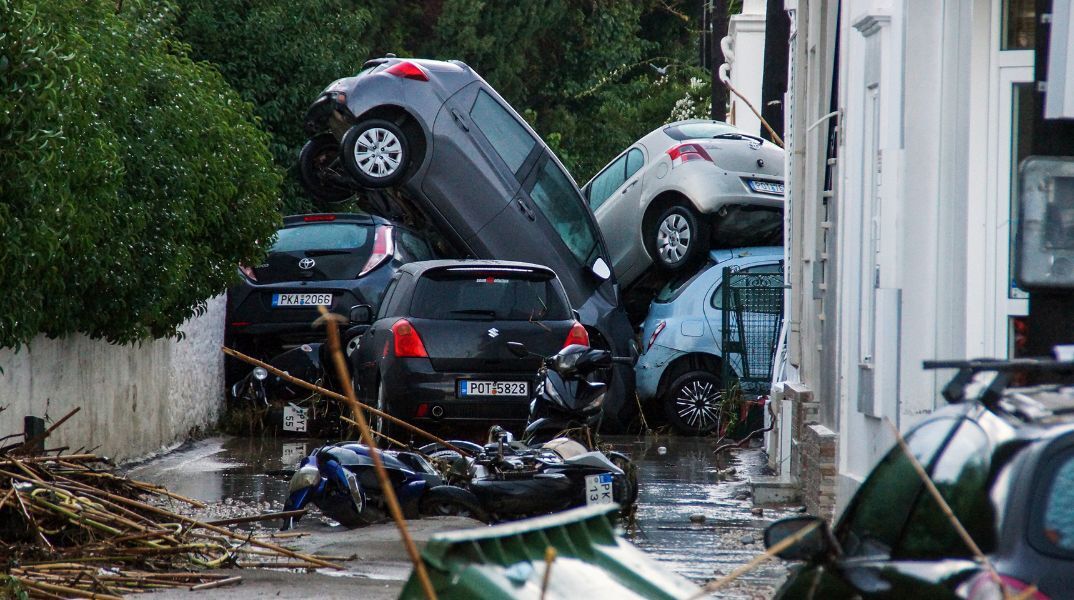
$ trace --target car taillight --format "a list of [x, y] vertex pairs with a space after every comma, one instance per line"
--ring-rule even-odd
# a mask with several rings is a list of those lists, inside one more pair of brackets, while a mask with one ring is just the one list
[[692, 143], [684, 143], [673, 147], [666, 152], [672, 161], [673, 166], [677, 166], [684, 163], [694, 160], [704, 160], [709, 162], [713, 162], [712, 158], [700, 144]]
[[249, 279], [256, 282], [257, 278], [256, 274], [253, 268], [245, 265], [240, 265], [239, 268], [242, 273]]
[[654, 345], [656, 340], [661, 332], [663, 331], [666, 326], [666, 322], [661, 320], [657, 325], [650, 337], [646, 349], [647, 352]]
[[418, 333], [411, 323], [405, 319], [400, 319], [391, 328], [393, 335], [395, 356], [401, 358], [428, 358], [428, 354]]
[[386, 69], [385, 72], [398, 77], [420, 81], [429, 81], [428, 77], [422, 68], [414, 63], [407, 61], [402, 61]]
[[332, 221], [336, 220], [336, 215], [328, 214], [315, 214], [313, 215], [307, 215], [303, 217], [303, 222], [325, 222]]
[[589, 346], [589, 338], [588, 333], [582, 324], [575, 322], [572, 327], [563, 345], [564, 348], [573, 344], [577, 344], [585, 346]]
[[1015, 597], [1027, 600], [1050, 600], [1049, 596], [1038, 591], [1031, 585], [1009, 576], [999, 575], [999, 582], [995, 581], [990, 573], [984, 572], [966, 582], [958, 588], [960, 595], [968, 600], [1008, 600]]
[[395, 253], [392, 227], [381, 225], [376, 228], [372, 253], [360, 272], [358, 276], [360, 277], [365, 275], [392, 257]]

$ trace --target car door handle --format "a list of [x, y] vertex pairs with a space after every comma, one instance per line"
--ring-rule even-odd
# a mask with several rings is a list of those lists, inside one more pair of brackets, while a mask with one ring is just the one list
[[635, 180], [631, 182], [623, 189], [622, 193], [625, 194], [633, 187], [638, 183], [638, 180]]
[[453, 118], [459, 127], [465, 131], [469, 133], [469, 128], [466, 124], [461, 114], [455, 109], [451, 109], [450, 111]]
[[520, 210], [529, 220], [534, 221], [536, 219], [534, 211], [529, 207], [526, 204], [522, 199], [518, 199], [517, 203]]

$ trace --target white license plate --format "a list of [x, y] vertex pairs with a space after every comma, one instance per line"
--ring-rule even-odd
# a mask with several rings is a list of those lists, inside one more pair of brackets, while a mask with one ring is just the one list
[[596, 505], [613, 504], [613, 476], [610, 472], [596, 475], [588, 475], [585, 477], [586, 489], [586, 505]]
[[458, 380], [458, 395], [461, 399], [463, 397], [480, 396], [529, 396], [528, 382], [508, 381], [510, 382], [492, 381]]
[[307, 413], [308, 409], [299, 407], [293, 404], [289, 404], [283, 408], [283, 431], [307, 432]]
[[307, 293], [280, 293], [273, 295], [272, 302], [273, 307], [313, 306], [331, 306], [333, 295], [329, 293], [325, 294]]
[[784, 195], [784, 184], [757, 180], [750, 180], [748, 183], [753, 192], [777, 195]]

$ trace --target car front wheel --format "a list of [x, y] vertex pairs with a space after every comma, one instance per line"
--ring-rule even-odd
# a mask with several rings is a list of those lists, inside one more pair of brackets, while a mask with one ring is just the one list
[[665, 210], [655, 222], [654, 229], [647, 234], [650, 253], [657, 266], [667, 271], [677, 271], [692, 263], [708, 249], [708, 236], [704, 221], [691, 207], [684, 205], [674, 205]]
[[393, 122], [381, 119], [367, 119], [351, 127], [344, 135], [341, 142], [342, 162], [349, 174], [362, 186], [368, 188], [381, 188], [393, 186], [401, 182], [409, 168], [410, 150], [406, 136], [400, 127]]
[[722, 381], [717, 375], [704, 371], [693, 371], [678, 377], [668, 388], [664, 396], [664, 407], [670, 424], [681, 433], [689, 435], [705, 435], [717, 430], [721, 421], [721, 411], [724, 395]]
[[341, 167], [340, 152], [340, 144], [331, 133], [326, 132], [313, 137], [302, 148], [299, 155], [299, 175], [302, 185], [314, 200], [324, 203], [338, 203], [354, 195], [354, 191], [343, 183], [347, 178]]

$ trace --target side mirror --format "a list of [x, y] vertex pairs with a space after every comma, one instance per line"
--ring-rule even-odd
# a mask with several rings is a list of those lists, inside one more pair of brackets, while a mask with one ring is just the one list
[[373, 312], [371, 306], [363, 304], [351, 307], [349, 315], [349, 320], [352, 325], [370, 325], [373, 321]]
[[592, 266], [591, 267], [592, 272], [601, 280], [606, 280], [610, 278], [612, 273], [609, 266], [602, 257], [597, 257]]
[[765, 530], [764, 539], [766, 548], [770, 548], [798, 535], [796, 540], [775, 554], [785, 560], [818, 562], [828, 557], [840, 554], [838, 544], [832, 536], [826, 520], [815, 516], [808, 515], [786, 518], [773, 523]]
[[530, 353], [524, 344], [517, 342], [507, 342], [507, 346], [510, 352], [517, 357], [522, 358], [528, 357]]

